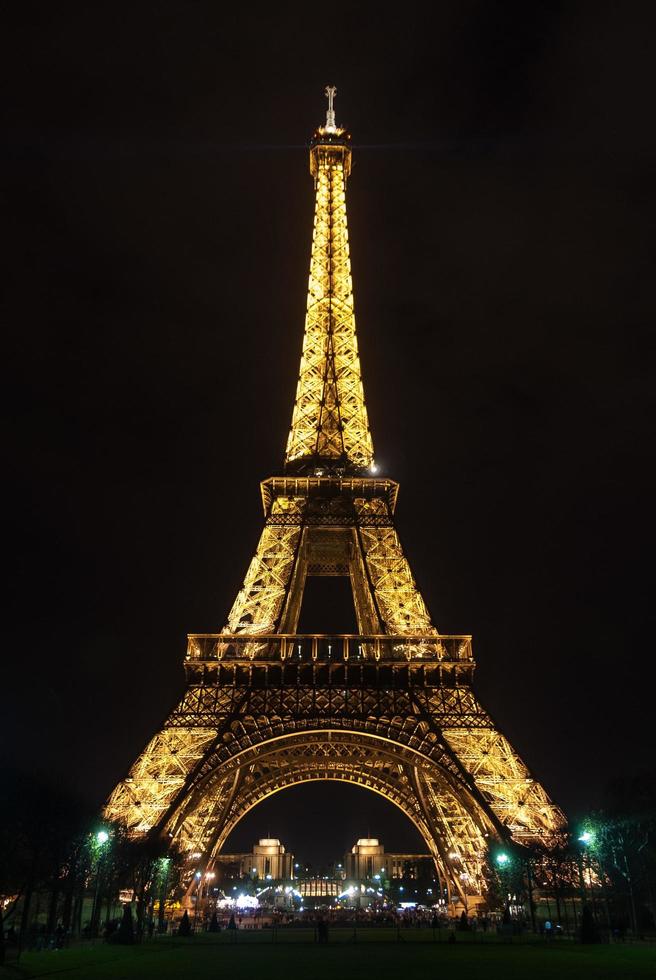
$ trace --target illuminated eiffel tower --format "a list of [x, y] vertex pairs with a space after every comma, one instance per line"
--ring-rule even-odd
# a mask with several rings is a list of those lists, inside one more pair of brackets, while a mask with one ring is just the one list
[[[441, 885], [451, 897], [471, 906], [485, 891], [485, 861], [494, 842], [549, 846], [564, 828], [565, 819], [478, 702], [471, 685], [474, 668], [470, 636], [440, 636], [418, 590], [393, 523], [398, 484], [376, 473], [358, 357], [348, 239], [345, 190], [351, 167], [350, 135], [335, 124], [334, 88], [328, 88], [327, 124], [317, 129], [310, 144], [310, 169], [315, 181], [316, 201], [306, 319], [299, 378], [283, 473], [261, 483], [265, 521], [258, 547], [221, 634], [188, 636], [185, 695], [109, 798], [104, 815], [125, 824], [132, 834], [166, 834], [207, 868], [245, 812], [274, 792], [310, 780], [340, 780], [378, 792], [400, 808], [416, 825], [433, 857]], [[296, 632], [307, 576], [349, 576], [359, 631], [352, 635], [301, 635]]]

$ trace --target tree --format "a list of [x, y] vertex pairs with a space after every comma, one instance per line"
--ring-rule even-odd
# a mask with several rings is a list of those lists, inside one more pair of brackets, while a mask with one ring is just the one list
[[579, 842], [585, 837], [588, 864], [596, 871], [599, 881], [599, 890], [607, 901], [612, 915], [612, 926], [621, 932], [629, 922], [635, 935], [653, 927], [656, 908], [656, 773], [643, 773], [635, 777], [616, 779], [608, 786], [603, 808], [584, 820], [578, 835]]
[[0, 899], [9, 900], [4, 921], [18, 926], [21, 945], [25, 942], [31, 928], [34, 896], [45, 892], [47, 897], [47, 930], [54, 931], [59, 913], [60, 899], [64, 894], [64, 912], [67, 895], [81, 886], [86, 869], [79, 855], [85, 828], [93, 817], [90, 809], [41, 777], [17, 771], [4, 771], [0, 786]]

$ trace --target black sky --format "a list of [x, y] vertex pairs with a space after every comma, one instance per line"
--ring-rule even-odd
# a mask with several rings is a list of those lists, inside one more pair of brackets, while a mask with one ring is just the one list
[[[337, 120], [349, 124], [356, 149], [348, 200], [357, 318], [365, 386], [377, 460], [401, 485], [397, 526], [438, 628], [474, 634], [478, 694], [556, 800], [574, 815], [599, 804], [608, 779], [653, 764], [652, 611], [653, 493], [654, 149], [650, 36], [638, 5], [494, 2], [405, 5], [390, 15], [379, 4], [337, 8], [276, 5], [263, 12], [209, 2], [17, 6], [5, 37], [2, 193], [6, 256], [2, 320], [5, 330], [7, 579], [0, 752], [5, 763], [38, 770], [100, 804], [183, 690], [184, 634], [221, 628], [260, 533], [259, 479], [280, 470], [300, 355], [313, 205], [306, 141], [324, 113], [323, 86], [337, 84]], [[328, 786], [278, 796], [277, 825], [252, 830], [286, 837], [285, 812], [296, 852], [345, 833]], [[402, 830], [372, 801], [376, 829], [391, 847], [405, 847]]]

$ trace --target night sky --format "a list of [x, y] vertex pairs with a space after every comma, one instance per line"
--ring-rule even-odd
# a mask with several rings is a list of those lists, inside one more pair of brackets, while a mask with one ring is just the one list
[[[439, 630], [474, 633], [477, 691], [496, 721], [559, 804], [574, 816], [601, 803], [609, 780], [653, 765], [653, 689], [645, 677], [653, 656], [652, 559], [653, 550], [654, 288], [649, 259], [654, 235], [654, 129], [650, 71], [652, 26], [623, 4], [495, 3], [488, 0], [416, 7], [272, 5], [264, 12], [212, 2], [16, 6], [5, 34], [3, 151], [5, 464], [7, 585], [0, 732], [2, 762], [43, 775], [98, 807], [182, 694], [185, 633], [220, 630], [262, 529], [259, 479], [281, 472], [301, 349], [314, 199], [306, 142], [325, 114], [324, 85], [337, 84], [337, 121], [349, 125], [355, 149], [348, 201], [358, 334], [370, 422], [380, 470], [401, 482], [397, 529]], [[286, 791], [251, 812], [230, 842], [241, 848], [268, 831], [311, 860], [342, 854], [358, 835], [379, 834], [389, 849], [418, 848], [416, 832], [389, 804], [359, 790], [323, 784]]]

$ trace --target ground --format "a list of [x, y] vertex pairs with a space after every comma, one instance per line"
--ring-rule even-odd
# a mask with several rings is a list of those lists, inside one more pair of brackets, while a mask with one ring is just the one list
[[308, 930], [280, 935], [274, 944], [270, 932], [252, 936], [239, 933], [235, 944], [230, 935], [194, 937], [188, 940], [165, 939], [130, 948], [99, 944], [92, 947], [23, 954], [18, 971], [14, 966], [0, 970], [0, 978], [61, 976], [63, 980], [93, 980], [110, 977], [114, 980], [207, 980], [214, 977], [228, 977], [232, 980], [250, 980], [261, 975], [271, 980], [300, 976], [308, 980], [362, 980], [370, 975], [377, 980], [409, 980], [457, 976], [459, 980], [513, 980], [517, 978], [572, 980], [583, 977], [629, 979], [656, 976], [656, 947], [645, 945], [582, 946], [565, 941], [537, 942], [458, 941], [454, 944], [433, 941], [430, 929], [398, 941], [394, 930], [359, 932], [355, 943], [349, 930], [334, 931], [327, 946], [315, 945]]

